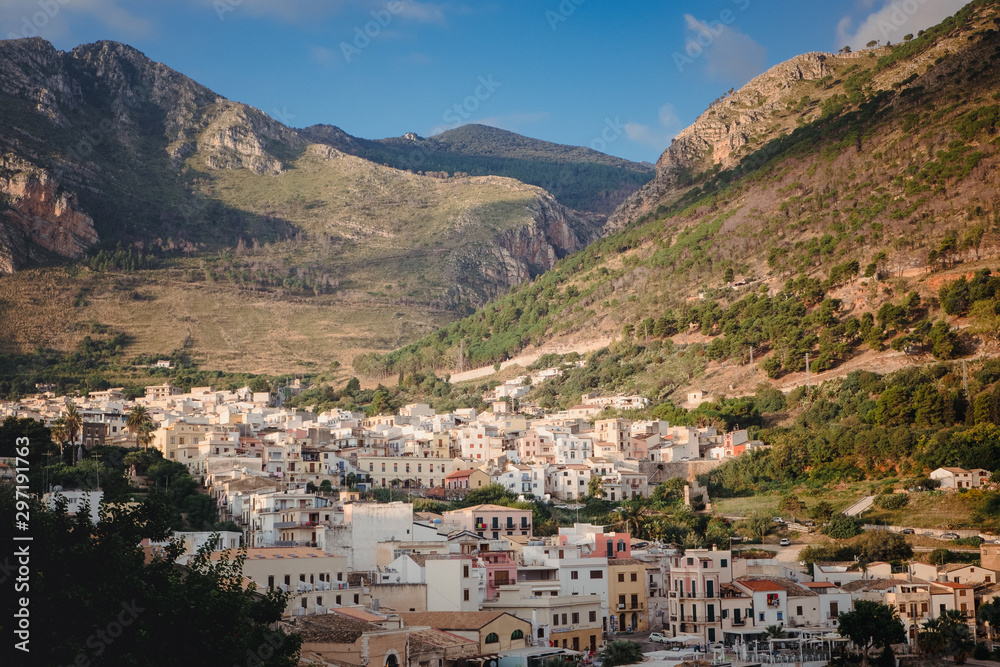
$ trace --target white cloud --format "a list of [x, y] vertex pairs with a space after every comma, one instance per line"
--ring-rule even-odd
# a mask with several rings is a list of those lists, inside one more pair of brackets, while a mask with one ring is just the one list
[[680, 128], [680, 120], [673, 105], [668, 102], [658, 110], [659, 126], [653, 126], [645, 125], [630, 121], [624, 125], [625, 134], [631, 141], [660, 150], [665, 150]]
[[[871, 41], [898, 43], [907, 34], [916, 34], [921, 30], [933, 26], [955, 13], [968, 3], [968, 0], [882, 0], [880, 8], [864, 17], [857, 25], [851, 16], [844, 16], [837, 25], [837, 49], [847, 45], [856, 50], [862, 48]], [[870, 9], [875, 3], [867, 3]]]
[[73, 36], [74, 23], [82, 19], [95, 20], [115, 32], [115, 38], [122, 40], [140, 37], [149, 33], [151, 27], [149, 22], [132, 14], [118, 5], [118, 0], [81, 0], [44, 2], [40, 0], [4, 0], [0, 5], [0, 26], [5, 26], [0, 38], [41, 37], [50, 40]]
[[712, 79], [740, 86], [765, 70], [767, 61], [767, 49], [732, 25], [726, 25], [719, 21], [708, 22], [699, 20], [688, 13], [685, 17], [686, 38], [685, 55], [693, 61], [703, 58], [705, 63], [705, 73]]

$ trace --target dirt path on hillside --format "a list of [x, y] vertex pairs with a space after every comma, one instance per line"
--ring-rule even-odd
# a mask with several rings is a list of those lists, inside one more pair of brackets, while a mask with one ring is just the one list
[[[549, 344], [501, 363], [500, 371], [512, 366], [517, 365], [521, 367], [527, 367], [546, 354], [559, 354], [563, 355], [575, 352], [582, 355], [611, 345], [612, 339], [608, 337], [574, 344], [553, 345]], [[489, 376], [497, 372], [492, 365], [452, 374], [449, 382], [454, 383], [473, 380]]]

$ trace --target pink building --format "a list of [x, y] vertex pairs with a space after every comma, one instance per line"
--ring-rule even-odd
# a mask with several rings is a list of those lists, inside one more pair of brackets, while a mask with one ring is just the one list
[[486, 599], [490, 600], [495, 599], [499, 596], [498, 587], [517, 583], [517, 562], [510, 551], [481, 551], [478, 556], [480, 561], [484, 564], [487, 572]]

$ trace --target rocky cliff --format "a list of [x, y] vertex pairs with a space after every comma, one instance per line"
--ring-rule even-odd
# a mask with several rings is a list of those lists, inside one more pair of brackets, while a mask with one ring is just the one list
[[92, 219], [80, 210], [75, 195], [61, 190], [60, 185], [52, 175], [12, 156], [2, 156], [0, 160], [0, 201], [4, 202], [0, 214], [0, 272], [11, 272], [23, 267], [26, 263], [43, 259], [44, 251], [66, 258], [80, 258], [98, 238]]
[[798, 83], [808, 80], [819, 80], [832, 72], [827, 62], [833, 55], [820, 53], [810, 53], [795, 57], [768, 70], [738, 90], [717, 100], [688, 127], [677, 135], [657, 162], [657, 176], [623, 203], [609, 218], [608, 229], [619, 229], [653, 208], [674, 192], [684, 177], [719, 165], [723, 170], [732, 167], [748, 154], [753, 140], [776, 136], [788, 127], [774, 122], [773, 113], [785, 108]]

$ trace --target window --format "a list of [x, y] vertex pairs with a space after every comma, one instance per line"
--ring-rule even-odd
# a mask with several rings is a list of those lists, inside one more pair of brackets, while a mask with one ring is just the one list
[[464, 589], [463, 592], [463, 597], [464, 601], [469, 601], [470, 599], [470, 593], [469, 589]]
[[578, 580], [579, 576], [579, 572], [575, 570], [571, 571], [571, 579], [574, 580]]
[[777, 620], [783, 620], [783, 612], [777, 612]]
[[796, 609], [796, 615], [800, 616], [803, 615], [803, 609], [801, 606], [797, 606]]
[[515, 640], [522, 639], [524, 638], [524, 634], [522, 630], [518, 629], [517, 629], [512, 632], [511, 636], [511, 640]]
[[485, 639], [485, 643], [488, 644], [495, 643], [499, 643], [499, 636], [495, 633], [489, 633]]
[[635, 582], [637, 581], [637, 573], [634, 572], [630, 574], [630, 581]]
[[268, 579], [268, 588], [273, 590], [274, 586], [274, 576], [269, 574]]
[[335, 599], [337, 605], [341, 605], [342, 601], [342, 600], [341, 596], [337, 595]]
[[578, 612], [574, 612], [573, 614], [572, 612], [572, 623], [574, 624], [578, 624], [579, 622], [579, 614]]
[[464, 565], [463, 568], [463, 577], [465, 578], [469, 578], [470, 574], [468, 565]]
[[563, 613], [562, 616], [562, 623], [564, 626], [567, 625], [567, 614]]
[[600, 570], [591, 570], [590, 573], [590, 579], [602, 579], [603, 577], [603, 572]]
[[711, 562], [707, 560], [701, 562], [702, 569], [706, 569], [710, 567]]
[[316, 603], [318, 606], [322, 606], [323, 602], [323, 598], [320, 596], [318, 596], [317, 599]]
[[759, 615], [759, 621], [763, 622], [764, 620], [765, 622], [765, 614], [764, 612], [760, 612]]
[[721, 559], [720, 564], [721, 568], [725, 568], [729, 565], [726, 564], [728, 563], [727, 559]]
[[589, 614], [589, 622], [596, 622], [596, 619], [597, 615], [596, 611], [590, 611]]
[[537, 634], [538, 638], [544, 638], [544, 629], [540, 626], [537, 631]]
[[617, 578], [618, 576], [618, 582], [624, 582], [624, 573], [618, 573]]

